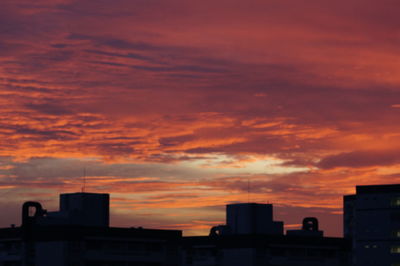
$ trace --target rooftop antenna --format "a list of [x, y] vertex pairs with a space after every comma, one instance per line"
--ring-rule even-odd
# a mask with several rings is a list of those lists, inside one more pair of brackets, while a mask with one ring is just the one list
[[250, 177], [248, 177], [248, 185], [247, 183], [248, 187], [247, 185], [248, 195], [248, 203], [250, 203]]
[[86, 167], [84, 167], [83, 174], [83, 185], [81, 189], [82, 193], [86, 192], [85, 191], [86, 185]]

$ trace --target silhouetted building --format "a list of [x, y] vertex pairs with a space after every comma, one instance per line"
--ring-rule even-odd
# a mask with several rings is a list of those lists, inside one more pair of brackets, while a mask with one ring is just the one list
[[265, 234], [278, 235], [283, 234], [283, 222], [279, 221], [273, 221], [273, 208], [272, 204], [244, 203], [239, 204], [233, 204], [227, 205], [227, 225], [230, 229], [232, 234]]
[[62, 194], [60, 198], [60, 211], [47, 213], [38, 202], [25, 202], [22, 209], [22, 227], [0, 229], [0, 266], [134, 266], [175, 266], [180, 265], [181, 257], [180, 249], [181, 231], [144, 229], [140, 228], [117, 228], [109, 227], [109, 194], [82, 193]]
[[372, 185], [368, 186], [357, 186], [355, 195], [344, 196], [344, 234], [346, 238], [352, 239], [353, 245], [353, 253], [354, 265], [359, 266], [377, 265], [382, 266], [396, 266], [400, 265], [400, 185]]
[[10, 228], [0, 229], [0, 266], [103, 266], [175, 266], [180, 265], [181, 255], [179, 247], [181, 236], [181, 231], [163, 230], [157, 230], [133, 228], [93, 227], [61, 225], [54, 226], [39, 226], [32, 229], [29, 240], [23, 238], [23, 228]]
[[47, 212], [40, 220], [40, 224], [56, 224], [73, 225], [90, 226], [109, 227], [109, 194], [87, 193], [71, 193], [69, 194], [60, 194], [60, 210], [56, 212]]
[[351, 242], [342, 238], [323, 238], [323, 232], [319, 230], [317, 218], [308, 217], [303, 220], [303, 226], [301, 230], [290, 230], [287, 235], [283, 235], [283, 222], [273, 221], [273, 206], [269, 204], [244, 203], [227, 205], [226, 225], [217, 226], [212, 228], [209, 236], [191, 237], [184, 237], [183, 244], [183, 266], [263, 266], [267, 265], [298, 266], [349, 266]]
[[183, 265], [188, 266], [264, 266], [268, 265], [283, 266], [345, 266], [350, 265], [349, 262], [351, 243], [342, 238], [309, 237], [299, 236], [275, 235], [256, 235], [226, 235], [210, 237], [205, 236], [193, 237], [184, 237], [183, 246], [183, 255], [184, 253]]
[[[302, 229], [289, 231], [284, 235], [282, 222], [273, 220], [273, 206], [269, 204], [246, 203], [226, 205], [226, 224], [211, 228], [209, 236], [182, 237], [182, 231], [133, 228], [119, 228], [109, 227], [109, 194], [82, 193], [64, 194], [60, 195], [60, 210], [55, 212], [47, 212], [39, 202], [24, 202], [22, 209], [22, 226], [0, 229], [0, 266], [189, 266], [264, 266], [268, 265], [283, 266], [350, 266], [351, 248], [354, 243], [358, 265], [386, 265], [397, 266], [393, 261], [400, 253], [398, 242], [400, 220], [397, 205], [400, 205], [399, 186], [375, 186], [371, 187], [357, 187], [357, 194], [345, 197], [345, 233], [348, 238], [336, 238], [324, 237], [317, 219], [313, 217], [304, 217]], [[381, 257], [393, 264], [373, 264]], [[358, 257], [366, 254], [371, 257], [369, 261]], [[380, 251], [374, 255], [367, 254], [369, 250]], [[389, 232], [391, 237], [385, 238]], [[375, 214], [382, 215], [375, 218]], [[392, 254], [381, 253], [385, 251]]]

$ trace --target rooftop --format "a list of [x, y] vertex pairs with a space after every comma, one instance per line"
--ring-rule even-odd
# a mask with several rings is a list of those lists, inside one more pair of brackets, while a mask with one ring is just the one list
[[372, 185], [360, 186], [356, 186], [356, 193], [359, 194], [367, 194], [386, 193], [400, 193], [400, 184], [387, 184], [383, 185]]

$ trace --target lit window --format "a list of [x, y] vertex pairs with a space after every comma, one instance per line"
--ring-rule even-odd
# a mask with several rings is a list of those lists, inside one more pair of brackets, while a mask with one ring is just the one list
[[368, 248], [367, 249], [371, 247], [368, 245], [364, 245], [364, 248]]
[[396, 230], [392, 231], [392, 236], [398, 238], [400, 238], [400, 230]]
[[391, 201], [391, 206], [400, 206], [400, 197], [396, 197], [398, 198], [393, 198]]
[[400, 253], [400, 246], [392, 246], [391, 249], [391, 253]]
[[372, 248], [377, 248], [377, 245], [373, 245]]

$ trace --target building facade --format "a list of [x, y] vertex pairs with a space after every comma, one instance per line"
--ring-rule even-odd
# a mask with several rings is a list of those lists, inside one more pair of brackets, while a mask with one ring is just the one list
[[309, 237], [302, 236], [272, 235], [228, 235], [230, 236], [198, 237], [185, 237], [183, 243], [183, 265], [190, 266], [264, 266], [268, 265], [281, 266], [350, 266], [350, 243], [341, 238]]
[[344, 237], [352, 240], [353, 246], [353, 262], [355, 266], [367, 266], [371, 265], [390, 266], [400, 266], [400, 185], [371, 185], [369, 186], [356, 186], [356, 195], [350, 195], [344, 196], [343, 206], [344, 212], [343, 220], [344, 228]]

